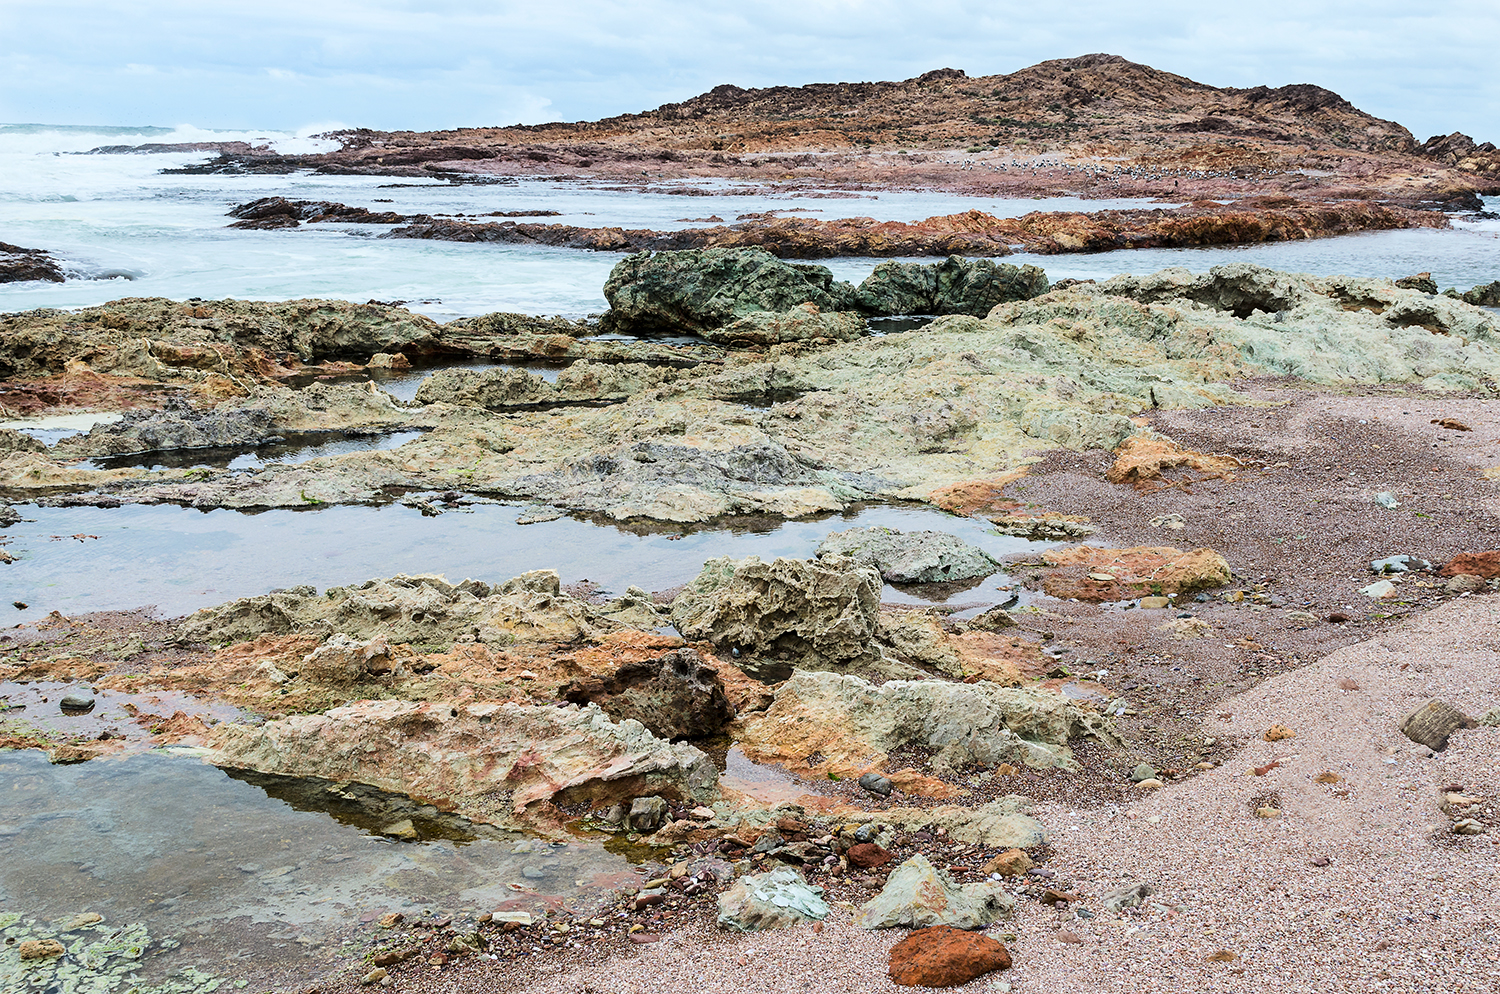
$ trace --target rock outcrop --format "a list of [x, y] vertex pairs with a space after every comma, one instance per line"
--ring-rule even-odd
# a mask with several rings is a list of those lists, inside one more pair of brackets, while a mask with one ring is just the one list
[[675, 598], [670, 609], [673, 623], [686, 639], [703, 639], [727, 648], [775, 654], [803, 663], [844, 664], [869, 657], [879, 623], [880, 579], [874, 569], [840, 557], [810, 560], [778, 558], [768, 564], [753, 556], [736, 561], [725, 556], [707, 561], [701, 573]]
[[560, 698], [576, 704], [595, 703], [615, 720], [636, 719], [655, 735], [671, 741], [720, 735], [736, 716], [717, 668], [689, 647], [665, 652], [660, 659], [628, 663], [607, 674], [577, 679], [560, 691]]
[[591, 802], [596, 806], [652, 795], [701, 804], [717, 797], [717, 774], [708, 756], [690, 745], [666, 743], [632, 720], [615, 722], [595, 706], [578, 707], [460, 702], [421, 703], [391, 700], [367, 701], [313, 715], [297, 715], [256, 726], [224, 724], [217, 727], [211, 760], [217, 765], [288, 776], [312, 776], [355, 781], [409, 795], [471, 818], [505, 827], [556, 829], [560, 816], [551, 806]]
[[930, 531], [904, 532], [882, 527], [869, 527], [831, 533], [818, 546], [818, 555], [847, 557], [863, 564], [873, 565], [886, 581], [894, 583], [944, 583], [978, 579], [994, 573], [998, 568], [997, 562], [984, 551], [949, 534]]
[[1070, 740], [1087, 737], [1112, 745], [1118, 743], [1108, 719], [1054, 691], [1000, 686], [987, 682], [889, 681], [878, 687], [855, 675], [797, 671], [783, 684], [766, 712], [744, 718], [741, 745], [747, 756], [758, 761], [784, 763], [795, 769], [811, 754], [825, 757], [820, 767], [847, 776], [884, 765], [891, 752], [909, 745], [932, 751], [932, 766], [950, 769], [1014, 762], [1039, 768], [1071, 766]]

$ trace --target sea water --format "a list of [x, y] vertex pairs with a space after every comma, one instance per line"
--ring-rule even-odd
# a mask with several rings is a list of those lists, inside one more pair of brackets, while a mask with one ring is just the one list
[[[500, 310], [579, 317], [605, 309], [601, 285], [622, 254], [546, 247], [380, 238], [387, 226], [330, 224], [270, 232], [227, 228], [231, 207], [265, 196], [331, 201], [408, 214], [482, 214], [493, 211], [558, 211], [560, 216], [531, 218], [537, 222], [666, 230], [703, 225], [710, 215], [731, 223], [741, 214], [802, 208], [795, 216], [823, 219], [863, 216], [907, 222], [974, 209], [1010, 218], [1034, 211], [1172, 206], [1144, 200], [1000, 199], [924, 191], [830, 191], [844, 196], [817, 197], [778, 183], [652, 183], [652, 194], [616, 189], [617, 183], [529, 179], [482, 184], [370, 176], [174, 174], [162, 170], [205, 162], [212, 151], [85, 155], [96, 147], [241, 140], [287, 153], [322, 151], [336, 146], [329, 140], [276, 132], [216, 132], [190, 128], [101, 128], [0, 125], [0, 241], [52, 251], [76, 280], [0, 284], [0, 313], [39, 307], [81, 307], [132, 295], [273, 300], [309, 297], [402, 302], [439, 320]], [[1313, 241], [1202, 249], [1155, 249], [1047, 257], [1017, 254], [1008, 261], [1041, 264], [1052, 278], [1105, 278], [1120, 272], [1148, 273], [1171, 265], [1199, 271], [1235, 260], [1309, 273], [1397, 277], [1428, 270], [1443, 286], [1468, 286], [1500, 278], [1500, 222], [1457, 220], [1453, 229], [1382, 232]], [[823, 260], [839, 279], [862, 280], [880, 260], [863, 258]]]

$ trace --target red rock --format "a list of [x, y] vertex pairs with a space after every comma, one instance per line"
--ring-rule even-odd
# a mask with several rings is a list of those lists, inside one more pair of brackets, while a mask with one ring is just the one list
[[1450, 577], [1466, 574], [1479, 576], [1488, 579], [1500, 576], [1500, 550], [1489, 550], [1475, 553], [1467, 553], [1456, 556], [1439, 570], [1439, 576]]
[[889, 976], [894, 982], [906, 986], [943, 987], [957, 986], [991, 971], [1008, 969], [1011, 965], [1010, 953], [1002, 943], [981, 934], [968, 932], [947, 926], [935, 926], [914, 931], [890, 950]]
[[850, 847], [847, 854], [848, 863], [852, 866], [869, 869], [884, 866], [893, 860], [893, 854], [877, 844], [871, 843], [859, 843]]

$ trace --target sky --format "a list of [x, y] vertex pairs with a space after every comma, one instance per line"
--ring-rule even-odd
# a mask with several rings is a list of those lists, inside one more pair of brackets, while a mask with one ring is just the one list
[[1005, 0], [760, 0], [730, 4], [709, 0], [637, 0], [628, 4], [585, 0], [252, 0], [0, 0], [0, 122], [315, 131], [338, 127], [417, 130], [596, 119], [685, 99], [725, 82], [746, 87], [909, 78], [936, 67], [960, 68], [975, 76], [1009, 72], [1046, 60], [1103, 51], [1221, 87], [1318, 83], [1368, 112], [1406, 125], [1419, 139], [1461, 130], [1481, 141], [1500, 141], [1500, 74], [1494, 71], [1500, 7], [1494, 0], [1256, 0], [1087, 0], [1046, 3]]

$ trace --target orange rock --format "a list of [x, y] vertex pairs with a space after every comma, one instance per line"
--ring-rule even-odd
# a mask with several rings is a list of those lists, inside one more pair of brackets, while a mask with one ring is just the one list
[[1127, 549], [1109, 549], [1087, 546], [1048, 551], [1043, 558], [1047, 565], [1067, 569], [1048, 575], [1043, 587], [1050, 596], [1090, 601], [1124, 600], [1143, 595], [1181, 593], [1223, 585], [1231, 579], [1229, 566], [1222, 556], [1207, 548], [1185, 551], [1170, 547], [1138, 547]]
[[1475, 553], [1466, 553], [1456, 556], [1439, 570], [1439, 575], [1446, 577], [1461, 575], [1473, 575], [1488, 579], [1500, 576], [1500, 550], [1489, 550]]
[[[1205, 475], [1201, 479], [1214, 478], [1233, 479], [1229, 475], [1231, 470], [1243, 468], [1246, 464], [1237, 458], [1225, 455], [1210, 455], [1185, 449], [1169, 439], [1157, 437], [1130, 436], [1117, 449], [1114, 463], [1106, 472], [1106, 478], [1110, 483], [1130, 484], [1145, 488], [1162, 479], [1164, 470], [1184, 467]], [[1155, 485], [1167, 486], [1164, 482]]]
[[948, 926], [936, 926], [915, 930], [890, 950], [889, 975], [894, 982], [903, 986], [944, 987], [957, 986], [991, 971], [1008, 969], [1011, 965], [1011, 956], [1003, 943], [984, 935], [965, 931]]
[[990, 478], [963, 481], [939, 488], [928, 495], [927, 500], [935, 506], [951, 513], [967, 516], [975, 514], [1000, 513], [1012, 511], [1020, 506], [1018, 502], [1001, 496], [1005, 486], [1023, 477], [1026, 472], [1026, 467], [1020, 467]]

